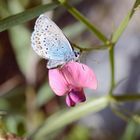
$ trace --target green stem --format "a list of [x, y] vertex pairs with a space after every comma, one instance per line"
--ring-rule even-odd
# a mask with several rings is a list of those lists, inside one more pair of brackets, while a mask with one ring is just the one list
[[117, 116], [123, 120], [127, 122], [131, 119], [127, 117], [129, 116], [124, 115], [122, 112], [121, 112], [117, 110], [112, 107], [111, 108], [112, 112]]
[[29, 140], [33, 139], [36, 140], [42, 139], [47, 135], [48, 135], [57, 130], [58, 130], [63, 127], [69, 124], [90, 113], [94, 113], [99, 111], [103, 109], [108, 105], [109, 101], [108, 95], [104, 97], [94, 100], [92, 100], [88, 102], [73, 108], [65, 110], [66, 111], [62, 111], [58, 113], [57, 113], [49, 118], [43, 123], [42, 127], [41, 127], [34, 132], [29, 138]]
[[13, 15], [9, 17], [5, 18], [1, 20], [0, 21], [0, 32], [1, 32], [13, 26], [26, 22], [40, 15], [41, 13], [46, 12], [55, 8], [58, 6], [58, 3], [49, 3], [51, 4], [42, 5], [35, 7], [20, 13], [15, 15]]
[[117, 42], [120, 37], [126, 28], [130, 20], [134, 14], [135, 12], [138, 8], [140, 4], [140, 0], [136, 0], [133, 7], [128, 13], [121, 23], [117, 29], [113, 34], [112, 41], [113, 43]]
[[110, 97], [114, 100], [118, 102], [122, 102], [133, 101], [140, 101], [140, 95], [113, 95]]
[[115, 74], [114, 61], [114, 48], [113, 44], [110, 48], [109, 53], [110, 66], [111, 74], [110, 87], [110, 92], [109, 90], [110, 95], [114, 94], [112, 93], [115, 85]]
[[111, 69], [111, 82], [110, 86], [111, 84], [110, 91], [110, 95], [112, 95], [112, 92], [115, 85], [115, 78], [114, 63], [114, 47], [116, 43], [126, 28], [130, 20], [134, 14], [136, 10], [139, 6], [140, 4], [140, 0], [136, 0], [132, 9], [131, 8], [131, 12], [130, 10], [127, 15], [122, 22], [118, 28], [113, 34], [111, 41], [113, 43], [110, 48], [109, 52], [109, 56]]
[[88, 19], [83, 16], [78, 10], [71, 6], [64, 0], [58, 0], [60, 3], [61, 4], [66, 7], [66, 8], [76, 19], [80, 21], [88, 27], [97, 37], [99, 39], [105, 44], [108, 44], [110, 42], [103, 33], [98, 30], [94, 25], [90, 23]]
[[140, 124], [140, 116], [139, 115], [135, 113], [135, 114], [130, 111], [126, 109], [121, 108], [117, 106], [113, 106], [115, 107], [111, 106], [113, 107], [110, 106], [112, 110], [117, 116], [125, 120], [126, 121], [128, 121], [132, 120], [137, 123]]
[[108, 49], [107, 45], [103, 44], [105, 45], [97, 45], [93, 47], [88, 47], [86, 48], [78, 46], [77, 44], [71, 43], [72, 47], [79, 49], [81, 52], [84, 51], [88, 51], [97, 50], [101, 50]]

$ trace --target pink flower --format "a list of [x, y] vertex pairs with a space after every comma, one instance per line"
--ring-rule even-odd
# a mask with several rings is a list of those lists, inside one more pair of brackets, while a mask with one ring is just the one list
[[91, 69], [87, 66], [83, 64], [76, 62], [75, 62], [72, 61], [63, 66], [64, 67], [49, 70], [49, 82], [52, 89], [55, 93], [56, 95], [61, 96], [66, 95], [66, 102], [68, 106], [75, 106], [77, 103], [84, 102], [86, 99], [83, 88], [87, 88], [96, 89], [97, 87], [97, 81], [95, 75]]

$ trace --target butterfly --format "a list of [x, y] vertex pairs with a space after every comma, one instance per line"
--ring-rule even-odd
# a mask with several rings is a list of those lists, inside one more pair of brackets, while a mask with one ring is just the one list
[[77, 51], [73, 49], [68, 40], [65, 36], [60, 28], [50, 19], [44, 14], [41, 14], [37, 19], [35, 23], [34, 30], [31, 36], [31, 45], [34, 51], [40, 56], [48, 60], [47, 67], [49, 69], [56, 68], [56, 67], [65, 65], [67, 62], [72, 61], [78, 61], [80, 53]]

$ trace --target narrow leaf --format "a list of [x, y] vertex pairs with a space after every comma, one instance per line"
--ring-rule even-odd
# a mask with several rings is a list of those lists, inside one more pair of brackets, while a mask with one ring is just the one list
[[33, 133], [33, 135], [28, 139], [33, 139], [38, 140], [36, 139], [41, 139], [47, 135], [48, 135], [57, 130], [71, 123], [72, 122], [77, 120], [88, 114], [97, 112], [103, 109], [107, 106], [109, 101], [107, 96], [95, 100], [95, 99], [83, 104], [73, 108], [65, 110], [66, 111], [62, 111], [58, 113], [57, 113], [49, 118], [45, 121], [42, 127], [41, 127]]
[[9, 17], [5, 18], [1, 20], [0, 21], [0, 32], [1, 32], [13, 26], [24, 23], [40, 15], [41, 13], [46, 12], [53, 9], [57, 7], [58, 4], [56, 3], [49, 3], [51, 4], [41, 5], [36, 7], [25, 11], [15, 15], [13, 15]]
[[37, 105], [40, 106], [41, 106], [46, 103], [50, 101], [55, 95], [52, 91], [48, 83], [49, 82], [45, 82], [41, 87], [38, 92], [37, 97]]

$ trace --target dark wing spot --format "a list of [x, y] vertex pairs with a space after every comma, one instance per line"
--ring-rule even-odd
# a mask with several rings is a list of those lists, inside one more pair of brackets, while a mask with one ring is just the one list
[[82, 67], [85, 72], [85, 69], [83, 65], [82, 66]]

